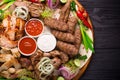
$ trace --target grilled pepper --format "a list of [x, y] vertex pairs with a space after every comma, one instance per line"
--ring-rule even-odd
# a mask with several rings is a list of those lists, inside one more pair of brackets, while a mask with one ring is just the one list
[[92, 29], [91, 25], [90, 25], [83, 15], [83, 13], [79, 10], [77, 11], [76, 12], [77, 16], [81, 19], [84, 25], [89, 28]]
[[71, 10], [76, 12], [77, 15], [81, 20], [84, 25], [89, 28], [92, 29], [91, 25], [90, 25], [86, 19], [83, 14], [83, 12], [81, 12], [81, 11], [76, 9], [76, 5], [77, 6], [75, 2], [73, 0], [71, 3]]

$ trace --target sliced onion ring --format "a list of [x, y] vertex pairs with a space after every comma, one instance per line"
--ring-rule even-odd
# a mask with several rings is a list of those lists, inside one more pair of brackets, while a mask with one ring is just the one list
[[16, 7], [12, 14], [13, 15], [14, 15], [25, 20], [27, 19], [28, 13], [28, 8], [25, 6], [18, 6], [20, 7]]
[[52, 9], [56, 8], [59, 3], [59, 0], [56, 0], [56, 3], [53, 7], [53, 3], [52, 0], [48, 0], [48, 6]]

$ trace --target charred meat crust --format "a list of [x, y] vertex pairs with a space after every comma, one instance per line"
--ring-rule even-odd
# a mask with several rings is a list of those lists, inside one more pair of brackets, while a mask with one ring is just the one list
[[54, 36], [59, 40], [61, 40], [67, 42], [72, 42], [72, 44], [75, 40], [74, 34], [73, 36], [71, 33], [68, 33], [55, 30], [53, 30], [51, 31]]
[[52, 29], [54, 29], [62, 31], [67, 31], [68, 30], [68, 26], [65, 22], [51, 18], [45, 18], [44, 21], [45, 26], [46, 25]]

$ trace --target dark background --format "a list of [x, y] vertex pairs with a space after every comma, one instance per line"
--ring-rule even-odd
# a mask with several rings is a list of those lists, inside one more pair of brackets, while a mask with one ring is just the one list
[[86, 71], [82, 77], [81, 76], [80, 80], [120, 80], [120, 15], [120, 3], [118, 1], [120, 0], [79, 0], [88, 12], [93, 24], [95, 41], [95, 54], [93, 54], [92, 59]]

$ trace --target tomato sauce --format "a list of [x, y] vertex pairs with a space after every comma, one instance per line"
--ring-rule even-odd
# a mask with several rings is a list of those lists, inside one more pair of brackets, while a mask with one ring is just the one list
[[27, 37], [22, 38], [19, 42], [18, 47], [19, 45], [19, 49], [22, 53], [26, 54], [30, 54], [33, 53], [36, 49], [36, 44], [35, 40], [31, 39], [33, 38]]
[[38, 21], [40, 20], [34, 19], [29, 21], [28, 22], [26, 25], [26, 31], [29, 35], [34, 36], [39, 36], [37, 35], [41, 34], [42, 30], [43, 32], [43, 27], [42, 22]]

